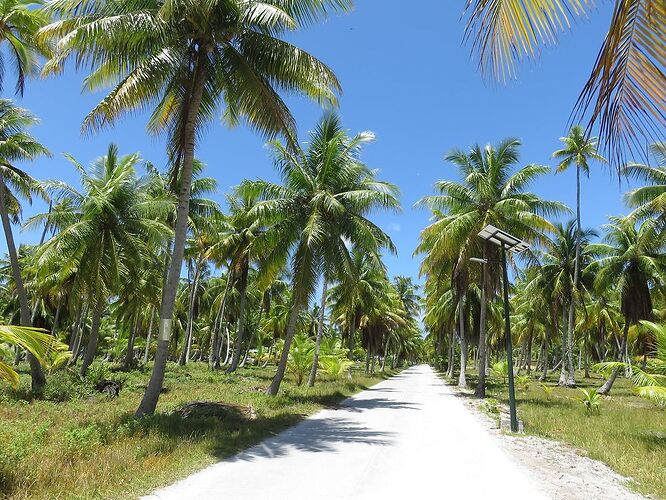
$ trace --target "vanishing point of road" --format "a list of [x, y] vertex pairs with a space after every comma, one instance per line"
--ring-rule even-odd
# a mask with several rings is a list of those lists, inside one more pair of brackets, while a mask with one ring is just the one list
[[527, 471], [507, 456], [490, 433], [427, 365], [410, 368], [346, 400], [337, 408], [323, 410], [293, 427], [229, 459], [211, 466], [177, 483], [153, 493], [150, 499], [241, 499], [248, 500], [450, 498], [505, 498], [498, 493], [503, 491], [513, 499], [539, 499], [544, 497]]

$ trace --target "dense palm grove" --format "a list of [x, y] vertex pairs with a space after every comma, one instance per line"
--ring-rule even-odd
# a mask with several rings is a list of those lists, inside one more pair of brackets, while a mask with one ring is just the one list
[[[168, 362], [204, 364], [231, 374], [242, 366], [275, 364], [276, 370], [266, 394], [276, 395], [287, 371], [300, 383], [315, 384], [318, 369], [336, 377], [351, 376], [351, 365], [364, 360], [366, 373], [429, 358], [465, 385], [468, 368], [478, 370], [477, 396], [484, 397], [488, 368], [503, 355], [497, 249], [476, 236], [489, 223], [527, 240], [533, 247], [514, 261], [511, 313], [519, 368], [542, 374], [560, 369], [560, 385], [575, 387], [577, 368], [602, 371], [609, 379], [598, 391], [608, 395], [618, 374], [632, 376], [643, 395], [664, 402], [664, 285], [664, 195], [666, 156], [663, 143], [654, 143], [650, 165], [623, 161], [638, 139], [654, 138], [663, 123], [663, 6], [651, 1], [617, 3], [607, 41], [578, 103], [577, 115], [589, 118], [589, 128], [573, 127], [555, 156], [558, 171], [576, 168], [576, 210], [526, 191], [531, 183], [550, 174], [547, 166], [520, 163], [518, 140], [452, 152], [445, 158], [459, 170], [460, 180], [439, 180], [436, 195], [424, 197], [418, 205], [432, 211], [433, 221], [424, 231], [416, 252], [423, 256], [424, 298], [410, 277], [390, 278], [381, 255], [396, 251], [389, 236], [371, 220], [378, 211], [400, 209], [398, 188], [382, 180], [360, 160], [363, 145], [374, 138], [370, 133], [348, 134], [335, 113], [326, 113], [303, 146], [298, 143], [295, 120], [280, 94], [297, 94], [328, 107], [335, 107], [341, 86], [329, 66], [285, 40], [287, 33], [353, 7], [348, 0], [195, 1], [187, 0], [52, 1], [45, 4], [10, 0], [0, 2], [0, 41], [10, 50], [17, 95], [25, 92], [28, 77], [56, 75], [72, 68], [85, 72], [84, 90], [107, 93], [82, 122], [85, 131], [93, 132], [138, 111], [149, 111], [148, 132], [166, 138], [168, 166], [163, 169], [113, 143], [96, 159], [67, 157], [80, 176], [79, 188], [56, 180], [37, 182], [24, 169], [24, 164], [50, 154], [29, 131], [37, 118], [8, 98], [0, 101], [0, 208], [8, 252], [0, 300], [3, 316], [0, 376], [16, 387], [20, 382], [15, 368], [27, 361], [34, 396], [42, 393], [56, 370], [85, 376], [97, 362], [114, 362], [126, 370], [149, 363], [152, 372], [136, 416], [155, 412]], [[539, 8], [478, 0], [468, 3], [467, 33], [481, 57], [481, 67], [502, 78], [514, 73], [515, 63], [568, 24], [571, 13], [585, 14], [588, 2], [544, 0]], [[212, 200], [218, 184], [197, 156], [197, 141], [220, 111], [229, 124], [245, 123], [268, 140], [281, 182], [247, 181], [235, 187], [222, 206]], [[645, 184], [627, 194], [628, 215], [613, 218], [599, 231], [585, 228], [580, 210], [580, 177], [606, 161], [588, 131], [596, 125], [619, 173]], [[12, 226], [22, 225], [43, 235], [38, 245], [16, 245]], [[21, 209], [35, 198], [44, 199], [49, 210], [23, 220]], [[469, 259], [486, 258], [485, 266]]]
[[[511, 285], [511, 319], [517, 369], [545, 380], [549, 373], [559, 371], [559, 386], [576, 387], [576, 370], [583, 370], [587, 379], [592, 369], [608, 377], [597, 392], [608, 396], [619, 373], [631, 377], [639, 393], [661, 405], [666, 404], [666, 339], [663, 324], [666, 312], [666, 242], [665, 237], [666, 153], [663, 142], [651, 146], [653, 164], [631, 163], [622, 167], [621, 175], [635, 178], [642, 186], [625, 193], [629, 214], [611, 217], [599, 231], [583, 227], [579, 203], [574, 211], [557, 202], [543, 200], [529, 191], [529, 185], [549, 174], [549, 167], [531, 164], [520, 166], [519, 142], [511, 138], [498, 145], [452, 152], [445, 158], [458, 169], [460, 182], [443, 180], [436, 183], [438, 194], [424, 198], [418, 203], [432, 210], [434, 220], [422, 233], [417, 252], [424, 255], [422, 271], [426, 279], [425, 323], [436, 360], [451, 378], [457, 370], [459, 385], [466, 386], [466, 372], [471, 361], [478, 372], [476, 396], [485, 397], [487, 372], [492, 364], [501, 377], [505, 354], [502, 304], [499, 292], [501, 280], [500, 248], [477, 235], [489, 223], [530, 243], [532, 248], [512, 258], [514, 281]], [[596, 138], [586, 138], [580, 127], [573, 127], [569, 135], [562, 138], [563, 148], [554, 152], [558, 172], [571, 167], [577, 170], [577, 193], [580, 201], [580, 173], [588, 174], [605, 160], [597, 151]], [[566, 220], [571, 211], [576, 217]]]

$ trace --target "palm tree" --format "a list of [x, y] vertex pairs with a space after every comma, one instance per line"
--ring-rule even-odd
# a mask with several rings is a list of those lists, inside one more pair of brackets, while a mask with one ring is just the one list
[[637, 163], [629, 163], [622, 169], [625, 175], [647, 182], [648, 185], [631, 190], [625, 196], [626, 204], [635, 209], [630, 216], [638, 220], [651, 216], [659, 218], [662, 225], [666, 222], [666, 141], [650, 145], [650, 150], [656, 162], [656, 167]]
[[[603, 144], [619, 165], [625, 150], [641, 149], [643, 143], [663, 140], [665, 91], [664, 80], [664, 63], [666, 56], [666, 11], [662, 0], [615, 0], [610, 25], [589, 78], [579, 96], [573, 115], [580, 119], [591, 110], [586, 130], [599, 129]], [[473, 49], [478, 53], [480, 70], [502, 81], [516, 77], [516, 65], [525, 58], [538, 58], [541, 45], [550, 45], [556, 42], [558, 33], [568, 30], [576, 17], [587, 18], [594, 8], [594, 3], [586, 0], [470, 0], [465, 4], [469, 16], [465, 32], [465, 39], [473, 39]]]
[[79, 0], [64, 0], [51, 3], [49, 8], [65, 20], [50, 24], [39, 32], [42, 40], [59, 40], [56, 54], [45, 66], [45, 73], [60, 72], [71, 55], [76, 54], [78, 65], [89, 65], [91, 72], [85, 82], [86, 89], [92, 90], [112, 84], [114, 88], [91, 112], [84, 121], [84, 128], [95, 129], [113, 122], [126, 112], [155, 105], [148, 127], [153, 132], [166, 131], [169, 137], [169, 154], [180, 181], [173, 248], [160, 311], [160, 329], [158, 346], [151, 378], [136, 416], [152, 414], [156, 407], [162, 385], [167, 358], [173, 312], [185, 245], [192, 170], [196, 142], [206, 123], [212, 120], [218, 107], [225, 105], [225, 119], [232, 125], [244, 119], [262, 134], [270, 137], [281, 134], [293, 140], [295, 125], [291, 114], [277, 90], [293, 91], [319, 101], [335, 103], [335, 91], [339, 90], [339, 83], [330, 69], [312, 56], [279, 38], [288, 32], [326, 16], [330, 10], [346, 10], [351, 6], [349, 0], [248, 0], [216, 0], [204, 3], [194, 0], [162, 0], [118, 1], [104, 0], [87, 4], [82, 8]]
[[[581, 171], [589, 177], [589, 163], [591, 159], [602, 163], [606, 160], [597, 153], [597, 139], [587, 137], [582, 127], [577, 125], [572, 127], [568, 135], [559, 139], [564, 143], [565, 147], [553, 153], [553, 157], [561, 160], [557, 167], [556, 172], [562, 172], [568, 169], [574, 163], [576, 167], [576, 246], [574, 262], [573, 289], [577, 291], [580, 273], [581, 231], [580, 197], [581, 193], [580, 177]], [[575, 387], [575, 375], [572, 358], [576, 302], [576, 293], [570, 296], [567, 330], [566, 347], [567, 361], [565, 370], [565, 363], [562, 364], [563, 368], [559, 384], [564, 386]]]
[[[41, 156], [48, 155], [48, 150], [30, 135], [26, 133], [25, 129], [37, 123], [37, 119], [28, 111], [14, 106], [9, 100], [0, 99], [0, 214], [6, 240], [12, 273], [20, 306], [20, 325], [31, 328], [32, 324], [28, 298], [21, 272], [19, 258], [13, 236], [11, 222], [19, 223], [22, 211], [19, 198], [23, 198], [31, 203], [33, 194], [46, 198], [45, 193], [30, 175], [16, 166], [16, 162], [33, 160]], [[46, 382], [43, 371], [39, 362], [29, 350], [28, 357], [30, 363], [33, 391], [39, 393]]]
[[262, 248], [264, 229], [258, 219], [251, 213], [258, 199], [237, 188], [232, 195], [227, 197], [229, 212], [225, 222], [225, 226], [218, 240], [211, 249], [211, 253], [218, 261], [229, 260], [229, 279], [236, 284], [239, 297], [239, 308], [237, 328], [236, 344], [232, 355], [231, 363], [225, 372], [230, 373], [234, 372], [238, 367], [245, 334], [247, 319], [247, 301], [248, 277], [252, 261], [257, 259], [267, 248]]
[[[376, 172], [370, 170], [358, 159], [362, 146], [374, 137], [366, 132], [350, 138], [342, 128], [338, 117], [327, 113], [311, 134], [307, 150], [298, 148], [294, 151], [277, 141], [271, 144], [284, 185], [263, 181], [247, 183], [246, 188], [260, 195], [262, 199], [251, 212], [270, 229], [273, 244], [265, 265], [270, 268], [281, 264], [290, 256], [291, 264], [293, 296], [284, 347], [276, 374], [266, 393], [277, 395], [286, 367], [290, 346], [301, 310], [306, 307], [323, 270], [338, 276], [349, 275], [349, 244], [373, 253], [382, 247], [393, 248], [390, 238], [367, 218], [368, 213], [377, 208], [398, 209], [397, 188], [390, 184], [375, 180]], [[338, 151], [330, 156], [329, 151]]]
[[346, 335], [349, 361], [353, 361], [353, 355], [356, 333], [361, 326], [364, 315], [373, 309], [375, 303], [379, 300], [379, 296], [383, 294], [387, 284], [386, 269], [379, 255], [374, 252], [367, 252], [361, 247], [352, 249], [350, 266], [351, 272], [347, 272], [338, 279], [338, 283], [330, 289], [330, 298], [332, 305], [332, 316], [343, 331], [343, 339]]
[[[39, 57], [48, 55], [50, 51], [48, 46], [36, 44], [34, 38], [38, 30], [47, 24], [50, 20], [48, 14], [40, 8], [43, 4], [42, 0], [0, 0], [0, 43], [4, 41], [7, 46], [16, 76], [15, 93], [22, 96], [24, 92], [26, 77], [33, 76], [38, 72]], [[5, 69], [5, 57], [0, 59], [0, 92], [3, 88]]]
[[[665, 241], [656, 230], [654, 220], [646, 220], [637, 229], [635, 221], [631, 218], [610, 217], [610, 222], [604, 226], [606, 233], [603, 243], [589, 245], [588, 250], [599, 257], [597, 262], [591, 265], [599, 266], [594, 285], [603, 290], [616, 288], [620, 293], [621, 310], [624, 317], [624, 324], [619, 356], [621, 361], [627, 357], [629, 327], [643, 320], [651, 320], [653, 312], [653, 304], [650, 289], [663, 287], [666, 282], [664, 271], [666, 267], [666, 260], [664, 256]], [[618, 373], [618, 368], [614, 368], [608, 380], [597, 392], [605, 395], [609, 394]]]
[[[481, 244], [478, 234], [484, 226], [491, 224], [532, 243], [543, 243], [545, 239], [544, 233], [553, 229], [552, 224], [544, 217], [565, 211], [566, 207], [556, 202], [544, 201], [534, 194], [525, 191], [529, 184], [550, 170], [545, 166], [531, 164], [514, 171], [514, 166], [518, 163], [520, 142], [516, 139], [507, 139], [497, 146], [487, 145], [484, 149], [477, 145], [468, 152], [455, 149], [444, 158], [453, 164], [458, 170], [463, 183], [447, 180], [438, 181], [435, 186], [442, 194], [424, 197], [416, 204], [430, 208], [438, 218], [421, 233], [421, 242], [416, 252], [426, 253], [423, 270], [427, 273], [439, 273], [442, 268], [452, 268], [452, 285], [455, 289], [458, 303], [461, 345], [463, 352], [459, 385], [466, 385], [464, 370], [467, 342], [464, 298], [469, 288], [470, 265], [469, 259], [481, 253], [484, 259], [498, 260], [496, 247], [487, 242]], [[493, 266], [483, 265], [482, 276], [479, 338], [479, 378], [476, 393], [479, 397], [485, 397], [486, 333], [487, 302], [496, 288], [499, 277], [493, 270]]]
[[[567, 385], [573, 378], [573, 360], [571, 348], [573, 341], [569, 336], [569, 331], [559, 320], [560, 310], [564, 316], [566, 307], [572, 301], [574, 296], [581, 293], [582, 282], [578, 281], [574, 286], [575, 260], [577, 251], [579, 256], [579, 261], [586, 267], [590, 262], [591, 258], [587, 249], [591, 239], [598, 235], [595, 231], [587, 229], [579, 230], [575, 220], [571, 220], [565, 224], [556, 223], [552, 232], [552, 236], [545, 242], [543, 250], [537, 252], [540, 264], [536, 273], [526, 286], [526, 293], [530, 296], [545, 300], [549, 314], [551, 332], [556, 333], [561, 325], [562, 331], [562, 354], [560, 384]], [[542, 381], [546, 378], [547, 368], [542, 366]]]
[[68, 184], [57, 181], [45, 183], [56, 198], [68, 208], [34, 216], [29, 220], [29, 224], [40, 224], [45, 221], [60, 231], [37, 251], [37, 264], [42, 274], [57, 274], [61, 283], [74, 276], [76, 292], [88, 297], [92, 311], [92, 326], [84, 359], [80, 371], [84, 375], [95, 357], [102, 314], [110, 294], [117, 290], [119, 282], [127, 280], [150, 249], [164, 245], [171, 233], [165, 222], [171, 206], [170, 198], [156, 199], [149, 196], [151, 177], [137, 177], [135, 167], [141, 160], [137, 154], [119, 157], [117, 147], [111, 143], [105, 156], [97, 158], [88, 170], [71, 156], [66, 156], [78, 171], [84, 191], [80, 192]]

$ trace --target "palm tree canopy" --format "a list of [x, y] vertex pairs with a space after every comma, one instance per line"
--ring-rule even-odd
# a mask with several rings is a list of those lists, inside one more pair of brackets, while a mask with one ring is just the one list
[[663, 217], [666, 212], [666, 142], [652, 144], [650, 148], [653, 157], [656, 161], [656, 166], [651, 166], [633, 162], [626, 165], [623, 169], [624, 174], [647, 183], [647, 185], [628, 191], [625, 196], [625, 200], [629, 206], [635, 208], [631, 215], [633, 218], [640, 219], [651, 216]]
[[50, 154], [48, 150], [24, 130], [38, 123], [37, 118], [25, 109], [14, 106], [10, 100], [0, 98], [0, 174], [3, 178], [5, 185], [5, 200], [8, 212], [13, 222], [18, 223], [23, 212], [19, 198], [23, 198], [31, 205], [33, 195], [37, 195], [44, 199], [48, 199], [46, 193], [41, 187], [28, 173], [16, 166], [16, 162], [28, 161]]
[[[359, 247], [374, 255], [381, 247], [394, 251], [394, 246], [389, 236], [366, 217], [375, 209], [399, 209], [398, 189], [390, 183], [376, 180], [376, 172], [371, 170], [358, 159], [362, 146], [375, 138], [371, 133], [365, 132], [349, 137], [335, 114], [327, 114], [311, 134], [307, 149], [292, 150], [277, 142], [272, 143], [276, 164], [284, 181], [282, 185], [264, 181], [247, 182], [244, 187], [247, 193], [257, 194], [261, 199], [250, 212], [264, 224], [269, 226], [274, 243], [267, 265], [283, 262], [290, 252], [295, 293], [312, 292], [319, 276], [323, 271], [329, 276], [351, 275], [349, 246]], [[306, 300], [305, 296], [297, 300]]]
[[148, 128], [154, 132], [167, 131], [174, 164], [178, 165], [185, 134], [189, 87], [198, 68], [205, 72], [201, 105], [195, 129], [201, 131], [201, 125], [212, 120], [219, 107], [231, 125], [245, 118], [249, 125], [268, 136], [283, 134], [291, 137], [295, 128], [294, 119], [277, 91], [298, 92], [319, 101], [334, 103], [339, 83], [329, 68], [311, 55], [280, 38], [284, 34], [321, 17], [331, 10], [345, 10], [351, 6], [347, 0], [216, 0], [203, 2], [196, 0], [107, 0], [82, 3], [78, 0], [51, 0], [46, 8], [61, 18], [39, 31], [39, 39], [56, 41], [54, 57], [44, 66], [44, 73], [61, 73], [67, 60], [76, 52], [76, 65], [91, 68], [83, 86], [90, 91], [111, 86], [112, 90], [87, 116], [83, 125], [87, 129], [95, 129], [113, 122], [125, 113], [150, 107], [153, 111]]
[[70, 185], [57, 181], [45, 183], [58, 205], [56, 210], [34, 216], [26, 222], [28, 227], [45, 222], [58, 233], [38, 250], [37, 263], [40, 273], [55, 273], [62, 282], [75, 274], [78, 289], [98, 296], [112, 290], [122, 280], [128, 279], [135, 263], [139, 263], [151, 249], [164, 245], [171, 232], [165, 222], [172, 205], [171, 198], [157, 199], [149, 196], [154, 176], [137, 177], [135, 167], [140, 160], [138, 154], [119, 156], [116, 145], [111, 144], [106, 155], [98, 159], [87, 169], [72, 157], [68, 158], [80, 174], [83, 191], [80, 192]]
[[592, 159], [602, 163], [606, 161], [604, 157], [597, 153], [597, 147], [598, 141], [596, 137], [587, 137], [583, 128], [578, 125], [574, 125], [571, 129], [568, 135], [559, 139], [564, 143], [564, 147], [554, 152], [552, 156], [560, 161], [556, 170], [558, 173], [568, 169], [572, 165], [576, 165], [587, 175], [589, 175], [589, 160]]
[[[42, 8], [43, 4], [42, 0], [0, 0], [0, 42], [4, 42], [16, 77], [15, 94], [23, 95], [26, 77], [35, 76], [39, 71], [39, 57], [51, 54], [47, 45], [37, 44], [34, 38], [39, 29], [45, 26], [50, 20], [48, 15]], [[5, 60], [3, 56], [0, 60], [0, 92], [3, 88], [5, 71]]]
[[637, 227], [636, 223], [632, 218], [611, 217], [609, 223], [604, 226], [606, 233], [603, 243], [592, 244], [588, 246], [589, 252], [598, 256], [597, 262], [590, 265], [599, 266], [594, 283], [601, 289], [617, 288], [620, 292], [622, 311], [626, 319], [632, 324], [652, 317], [653, 309], [650, 288], [663, 287], [666, 282], [664, 271], [666, 264], [664, 250], [666, 243], [652, 220], [645, 221]]
[[457, 168], [462, 181], [440, 180], [435, 185], [440, 194], [422, 198], [416, 205], [430, 208], [435, 215], [435, 221], [422, 231], [417, 253], [427, 253], [422, 266], [422, 272], [427, 273], [435, 269], [442, 269], [443, 263], [453, 263], [456, 276], [464, 275], [470, 257], [481, 254], [478, 234], [483, 227], [490, 224], [503, 229], [531, 243], [541, 244], [546, 242], [545, 233], [553, 230], [554, 226], [545, 217], [567, 211], [563, 204], [544, 200], [524, 190], [536, 179], [550, 171], [549, 167], [533, 164], [515, 170], [514, 166], [518, 163], [520, 142], [516, 139], [507, 139], [496, 146], [488, 145], [483, 148], [477, 145], [468, 152], [455, 149], [444, 158]]

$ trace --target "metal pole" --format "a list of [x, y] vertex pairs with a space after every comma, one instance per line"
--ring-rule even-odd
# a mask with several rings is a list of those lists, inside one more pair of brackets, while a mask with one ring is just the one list
[[506, 348], [508, 371], [509, 406], [510, 412], [510, 427], [512, 432], [519, 432], [516, 408], [515, 392], [513, 366], [512, 346], [510, 320], [509, 299], [508, 278], [506, 256], [506, 249], [505, 244], [502, 244], [503, 287], [504, 303], [505, 331]]

